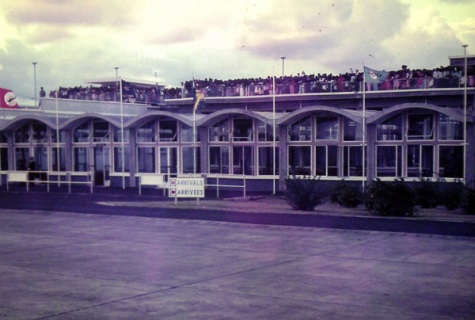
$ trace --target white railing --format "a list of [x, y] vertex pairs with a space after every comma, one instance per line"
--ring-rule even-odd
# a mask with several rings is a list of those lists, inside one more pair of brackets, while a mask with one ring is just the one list
[[143, 194], [142, 193], [142, 187], [143, 185], [148, 186], [153, 186], [157, 189], [163, 189], [164, 195], [165, 195], [166, 190], [168, 187], [168, 183], [165, 179], [165, 175], [163, 174], [157, 174], [149, 173], [151, 174], [143, 173], [139, 175], [139, 195]]
[[[29, 191], [30, 184], [46, 184], [48, 193], [50, 190], [50, 184], [56, 184], [59, 186], [64, 185], [68, 185], [68, 190], [70, 194], [72, 185], [90, 185], [90, 192], [93, 193], [94, 180], [94, 176], [93, 172], [81, 172], [63, 171], [59, 172], [53, 171], [7, 171], [7, 191], [9, 191], [9, 183], [22, 183], [26, 185], [26, 190]], [[86, 181], [73, 180], [74, 177], [86, 177]], [[62, 181], [61, 177], [65, 177], [66, 179]], [[56, 177], [56, 180], [51, 178]]]
[[[246, 175], [239, 176], [235, 175], [212, 175], [211, 177], [207, 177], [206, 182], [206, 187], [216, 187], [216, 197], [219, 198], [220, 190], [220, 188], [241, 188], [243, 191], [243, 197], [246, 197]], [[242, 185], [232, 184], [224, 184], [220, 183], [220, 179], [230, 179], [230, 178], [234, 179], [238, 178], [242, 179]], [[216, 184], [211, 184], [207, 181], [210, 179], [216, 179]]]
[[[212, 175], [205, 178], [206, 180], [205, 187], [216, 187], [216, 197], [219, 198], [220, 194], [220, 189], [227, 188], [237, 188], [243, 190], [243, 197], [246, 197], [246, 175]], [[169, 189], [169, 181], [172, 176], [181, 177], [196, 177], [196, 174], [173, 174], [143, 173], [138, 174], [139, 180], [139, 195], [143, 194], [142, 193], [142, 186], [152, 186], [156, 189], [163, 189], [164, 197], [166, 194], [166, 190]], [[222, 179], [232, 179], [237, 181], [242, 179], [242, 184], [236, 184], [222, 183]], [[216, 183], [209, 183], [209, 180], [216, 180]], [[201, 174], [197, 176], [201, 176]]]

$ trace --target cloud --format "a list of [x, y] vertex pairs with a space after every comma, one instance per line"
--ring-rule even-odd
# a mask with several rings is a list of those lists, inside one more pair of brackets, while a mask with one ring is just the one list
[[362, 62], [381, 69], [395, 69], [402, 65], [433, 67], [448, 63], [448, 56], [459, 53], [462, 41], [474, 48], [475, 23], [473, 15], [467, 14], [473, 3], [460, 1], [454, 6], [443, 0], [398, 1], [356, 0], [301, 0], [297, 1], [271, 0], [248, 0], [232, 1], [210, 0], [198, 2], [190, 0], [163, 1], [147, 0], [17, 0], [13, 1], [0, 1], [0, 53], [2, 85], [8, 85], [25, 96], [32, 96], [32, 61], [38, 61], [38, 83], [51, 90], [61, 85], [67, 86], [84, 85], [83, 79], [115, 76], [115, 66], [119, 66], [121, 76], [149, 80], [155, 79], [155, 74], [166, 84], [174, 86], [192, 78], [233, 79], [247, 77], [265, 77], [273, 73], [280, 74], [281, 56], [286, 56], [285, 68], [286, 74], [307, 73], [338, 73], [361, 67]]
[[44, 26], [40, 28], [30, 28], [26, 37], [28, 42], [32, 44], [49, 44], [69, 39], [74, 35], [71, 29], [66, 28], [62, 28], [55, 26]]
[[439, 1], [444, 2], [451, 5], [456, 4], [473, 4], [473, 0], [441, 0]]
[[464, 20], [459, 21], [451, 23], [450, 24], [451, 28], [453, 29], [457, 39], [460, 39], [461, 42], [466, 43], [472, 42], [473, 44], [473, 39], [475, 39], [475, 17], [471, 17]]
[[128, 2], [124, 1], [104, 0], [100, 1], [94, 0], [69, 1], [51, 0], [40, 0], [36, 1], [26, 0], [11, 1], [5, 6], [7, 19], [12, 23], [19, 25], [31, 24], [68, 26], [71, 25], [94, 25], [103, 24], [117, 26], [127, 24], [131, 22], [126, 18], [131, 16], [129, 11], [134, 8], [129, 6]]
[[135, 24], [134, 6], [129, 6], [128, 2], [123, 1], [103, 0], [99, 1], [89, 0], [72, 0], [68, 1], [50, 0], [40, 0], [36, 1], [28, 0], [17, 0], [0, 4], [0, 9], [4, 10], [4, 18], [12, 30], [10, 37], [20, 37], [29, 43], [42, 44], [55, 43], [69, 37], [75, 36], [80, 28], [84, 30], [90, 29], [96, 32], [108, 32], [115, 34], [118, 30], [126, 28]]
[[335, 46], [341, 37], [345, 36], [342, 28], [351, 14], [351, 1], [331, 1], [320, 1], [316, 3], [312, 1], [304, 1], [297, 6], [294, 2], [283, 2], [272, 11], [263, 12], [252, 19], [245, 20], [246, 48], [253, 53], [268, 58], [273, 58], [287, 55], [295, 59], [322, 55], [329, 49]]
[[148, 37], [144, 37], [144, 40], [151, 45], [160, 45], [177, 44], [182, 43], [191, 42], [197, 39], [201, 34], [199, 30], [185, 26], [183, 26], [166, 33], [154, 33]]
[[[460, 54], [462, 50], [457, 51], [462, 42], [457, 38], [456, 33], [457, 33], [441, 15], [437, 10], [428, 10], [424, 16], [417, 16], [417, 23], [407, 24], [396, 34], [385, 42], [386, 46], [391, 46], [391, 51], [397, 59], [400, 64], [407, 64], [415, 68], [432, 68], [439, 65], [448, 65], [448, 56]], [[418, 54], [408, 54], [414, 52]]]

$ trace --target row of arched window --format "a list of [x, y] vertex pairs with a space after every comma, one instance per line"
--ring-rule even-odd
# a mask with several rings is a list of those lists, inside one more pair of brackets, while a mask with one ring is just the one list
[[121, 129], [102, 119], [86, 120], [70, 130], [57, 130], [38, 120], [28, 121], [12, 132], [13, 156], [8, 153], [8, 140], [6, 132], [0, 133], [0, 170], [20, 170], [18, 164], [22, 160], [34, 157], [38, 171], [51, 171], [102, 172], [105, 180], [113, 175], [150, 173], [173, 174], [199, 173], [259, 176], [290, 175], [316, 175], [328, 178], [360, 178], [368, 174], [365, 170], [373, 165], [375, 177], [433, 177], [462, 178], [463, 156], [463, 123], [447, 115], [429, 110], [403, 111], [374, 125], [371, 131], [368, 126], [366, 137], [366, 148], [363, 148], [363, 127], [361, 122], [336, 113], [316, 111], [275, 128], [268, 122], [241, 114], [229, 114], [209, 125], [196, 128], [171, 117], [164, 116], [152, 118], [134, 128]]

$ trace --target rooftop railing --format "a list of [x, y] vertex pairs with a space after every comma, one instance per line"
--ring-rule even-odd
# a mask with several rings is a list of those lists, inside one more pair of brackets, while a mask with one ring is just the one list
[[[405, 90], [417, 90], [434, 89], [465, 88], [464, 77], [422, 77], [420, 78], [402, 78], [388, 79], [380, 83], [366, 83], [366, 91]], [[337, 93], [363, 92], [363, 81], [326, 81], [316, 80], [314, 81], [298, 81], [275, 85], [275, 95], [300, 94]], [[272, 83], [267, 83], [264, 81], [258, 83], [244, 84], [234, 82], [230, 85], [224, 84], [216, 84], [212, 83], [201, 89], [204, 93], [206, 97], [237, 97], [268, 96], [273, 94], [273, 88]], [[164, 89], [164, 94], [160, 96], [143, 94], [137, 97], [131, 96], [123, 96], [123, 102], [154, 105], [164, 103], [165, 99], [170, 100], [177, 99], [192, 98], [194, 91], [184, 88]], [[69, 89], [61, 88], [58, 96], [62, 99], [67, 99], [101, 101], [107, 101], [116, 102], [120, 101], [120, 96], [118, 92], [88, 92], [87, 89], [80, 91], [73, 91], [76, 89]], [[475, 87], [475, 76], [468, 76], [467, 87], [471, 88]], [[53, 93], [49, 96], [54, 97]]]

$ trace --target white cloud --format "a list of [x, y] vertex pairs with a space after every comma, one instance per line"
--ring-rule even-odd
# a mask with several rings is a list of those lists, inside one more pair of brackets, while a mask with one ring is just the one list
[[205, 0], [198, 2], [191, 0], [159, 1], [151, 0], [18, 0], [0, 2], [0, 57], [3, 67], [0, 71], [1, 86], [12, 87], [20, 97], [33, 97], [32, 61], [38, 61], [38, 84], [50, 90], [62, 85], [67, 86], [84, 85], [83, 79], [115, 76], [115, 66], [120, 66], [120, 75], [151, 80], [156, 75], [168, 85], [178, 85], [192, 77], [228, 79], [247, 77], [265, 77], [274, 73], [280, 75], [281, 56], [286, 56], [285, 65], [286, 73], [338, 73], [361, 67], [362, 63], [386, 70], [397, 68], [402, 64], [429, 68], [448, 64], [448, 56], [461, 53], [461, 43], [468, 43], [473, 49], [475, 36], [474, 3], [470, 1], [412, 0], [385, 1], [369, 0], [308, 0], [287, 1], [280, 0], [238, 1]]

